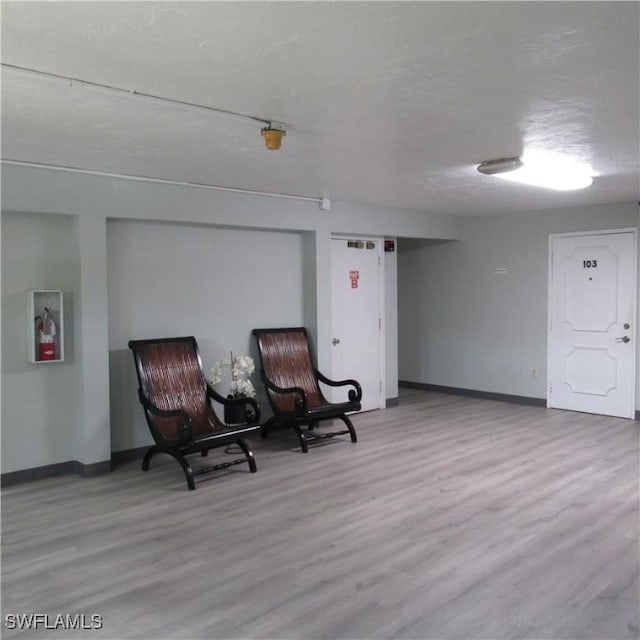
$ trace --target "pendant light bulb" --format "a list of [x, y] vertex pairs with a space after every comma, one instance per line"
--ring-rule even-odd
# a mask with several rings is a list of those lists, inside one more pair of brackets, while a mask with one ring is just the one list
[[274, 128], [270, 125], [261, 129], [261, 134], [264, 138], [267, 149], [272, 150], [277, 150], [281, 148], [282, 138], [286, 135], [286, 131], [280, 129]]

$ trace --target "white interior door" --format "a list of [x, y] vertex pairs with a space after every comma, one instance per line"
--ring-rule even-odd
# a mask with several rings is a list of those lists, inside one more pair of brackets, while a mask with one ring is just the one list
[[635, 338], [637, 277], [636, 254], [636, 230], [625, 230], [572, 235], [563, 234], [550, 237], [548, 389], [547, 403], [549, 407], [630, 418], [634, 418], [636, 355]]
[[[333, 238], [332, 243], [332, 327], [333, 331], [332, 350], [332, 378], [337, 379], [355, 378], [361, 384], [363, 392], [362, 411], [385, 407], [384, 384], [383, 301], [382, 247], [380, 240], [366, 240]], [[347, 400], [346, 390], [337, 388], [332, 394], [333, 402]]]

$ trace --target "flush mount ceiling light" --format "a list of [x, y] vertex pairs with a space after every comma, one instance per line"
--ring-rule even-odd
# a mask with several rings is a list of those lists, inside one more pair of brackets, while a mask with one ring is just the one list
[[486, 175], [492, 175], [506, 180], [539, 187], [563, 191], [582, 189], [590, 186], [593, 182], [592, 172], [589, 168], [568, 159], [550, 155], [536, 154], [530, 154], [521, 160], [517, 157], [505, 158], [483, 162], [477, 167], [478, 171]]
[[479, 172], [488, 175], [493, 175], [513, 171], [523, 166], [522, 161], [517, 157], [512, 157], [510, 158], [505, 158], [482, 162], [477, 168]]
[[261, 130], [261, 134], [264, 138], [267, 149], [272, 150], [276, 150], [280, 149], [282, 142], [282, 138], [286, 135], [286, 131], [271, 124]]

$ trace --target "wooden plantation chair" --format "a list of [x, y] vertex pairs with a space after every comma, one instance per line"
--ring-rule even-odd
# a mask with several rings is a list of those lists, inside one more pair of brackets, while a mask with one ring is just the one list
[[[356, 430], [346, 413], [360, 410], [362, 394], [360, 383], [352, 379], [337, 381], [331, 380], [318, 371], [313, 363], [307, 331], [303, 328], [254, 329], [252, 333], [256, 337], [261, 363], [261, 376], [274, 415], [262, 427], [262, 437], [266, 437], [269, 427], [290, 426], [298, 436], [303, 454], [308, 451], [308, 443], [319, 440], [349, 433], [353, 443], [357, 442]], [[331, 403], [324, 397], [319, 382], [333, 387], [352, 386], [348, 391], [348, 402]], [[341, 419], [348, 428], [335, 432], [321, 433], [316, 431], [319, 421]]]
[[[204, 376], [200, 354], [194, 337], [177, 337], [173, 338], [137, 340], [127, 343], [133, 354], [139, 385], [138, 393], [148, 425], [155, 443], [145, 454], [142, 464], [142, 470], [147, 472], [152, 457], [157, 453], [165, 453], [174, 457], [183, 469], [189, 490], [195, 490], [194, 476], [246, 462], [253, 474], [257, 469], [253, 454], [244, 438], [259, 430], [260, 411], [256, 402], [250, 398], [230, 400], [218, 394], [210, 385]], [[211, 466], [203, 467], [194, 471], [185, 457], [196, 452], [206, 457], [208, 450], [236, 443], [245, 456]], [[212, 401], [236, 408], [242, 404], [244, 408], [244, 423], [229, 426], [220, 421], [214, 410]]]

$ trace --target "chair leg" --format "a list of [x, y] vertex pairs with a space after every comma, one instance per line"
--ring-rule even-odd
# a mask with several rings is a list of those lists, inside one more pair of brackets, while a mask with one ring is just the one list
[[301, 453], [308, 453], [308, 446], [306, 438], [302, 430], [299, 425], [293, 423], [292, 427], [296, 434], [299, 440], [301, 447]]
[[357, 441], [357, 437], [355, 429], [351, 421], [346, 415], [342, 415], [341, 418], [346, 425], [349, 431], [351, 437], [351, 441], [354, 443], [358, 442]]
[[154, 445], [147, 450], [143, 459], [142, 466], [142, 471], [148, 471], [151, 459], [154, 454], [158, 452], [157, 446]]
[[257, 471], [257, 467], [255, 461], [252, 451], [243, 439], [240, 439], [235, 442], [241, 448], [245, 455], [249, 464], [250, 470], [253, 474]]
[[[167, 453], [173, 457], [181, 466], [185, 474], [189, 490], [195, 490], [195, 483], [192, 469], [184, 457], [180, 453], [167, 451]], [[154, 446], [148, 449], [143, 459], [142, 466], [142, 471], [148, 471], [151, 459], [155, 453], [159, 451], [157, 446]]]
[[191, 490], [195, 490], [195, 485], [193, 471], [191, 467], [184, 456], [177, 452], [167, 452], [179, 463], [183, 470], [187, 481], [188, 489]]

